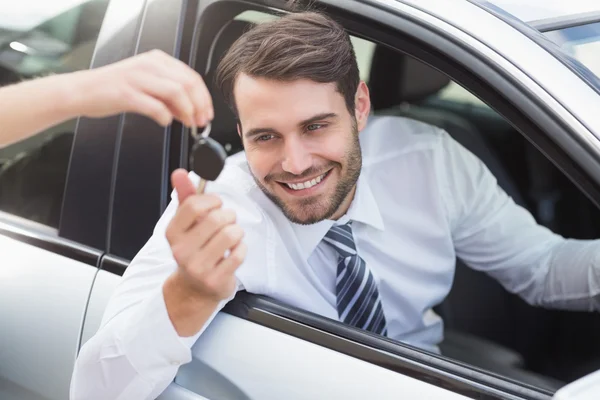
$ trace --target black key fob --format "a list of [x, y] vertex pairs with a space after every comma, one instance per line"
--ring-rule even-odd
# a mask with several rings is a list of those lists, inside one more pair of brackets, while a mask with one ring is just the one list
[[213, 139], [209, 137], [200, 137], [193, 147], [191, 155], [191, 166], [193, 171], [206, 181], [213, 181], [217, 179], [224, 167], [227, 154], [223, 147]]

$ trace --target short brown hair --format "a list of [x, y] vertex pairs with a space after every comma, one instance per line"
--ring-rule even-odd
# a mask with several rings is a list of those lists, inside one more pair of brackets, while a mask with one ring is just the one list
[[354, 99], [360, 79], [358, 67], [353, 47], [349, 36], [342, 26], [329, 17], [318, 12], [307, 12], [291, 13], [276, 20], [259, 24], [248, 31], [235, 41], [217, 66], [216, 83], [222, 92], [225, 100], [237, 116], [238, 115], [233, 94], [234, 83], [241, 72], [252, 77], [286, 81], [301, 79], [307, 79], [320, 83], [336, 83], [337, 91], [342, 94], [350, 114], [354, 115]]

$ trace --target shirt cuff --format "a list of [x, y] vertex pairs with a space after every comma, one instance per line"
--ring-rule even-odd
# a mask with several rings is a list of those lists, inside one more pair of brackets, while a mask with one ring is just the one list
[[233, 294], [226, 299], [221, 301], [213, 313], [208, 319], [202, 328], [195, 335], [187, 337], [179, 337], [180, 341], [189, 348], [193, 346], [198, 339], [200, 335], [204, 332], [216, 316], [223, 308], [230, 301], [234, 298], [238, 290], [243, 290], [243, 286], [239, 280], [237, 282], [237, 287]]
[[169, 317], [163, 295], [162, 290], [160, 290], [149, 298], [147, 302], [133, 317], [122, 336], [121, 346], [123, 351], [138, 374], [151, 381], [165, 376], [165, 368], [177, 368], [181, 365], [191, 361], [191, 354], [190, 345], [178, 335]]

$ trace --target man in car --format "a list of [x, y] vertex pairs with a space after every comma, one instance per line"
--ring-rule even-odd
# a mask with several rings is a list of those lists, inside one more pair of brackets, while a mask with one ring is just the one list
[[258, 26], [243, 35], [219, 63], [217, 81], [239, 120], [238, 129], [246, 154], [232, 157], [218, 180], [207, 185], [207, 194], [196, 194], [197, 176], [178, 170], [171, 175], [176, 194], [155, 228], [154, 234], [133, 260], [108, 305], [99, 332], [83, 346], [76, 364], [72, 387], [72, 399], [152, 399], [159, 395], [173, 379], [180, 365], [191, 361], [191, 348], [219, 310], [241, 289], [260, 293], [353, 326], [435, 352], [443, 334], [442, 321], [430, 310], [450, 292], [457, 255], [475, 269], [483, 270], [534, 305], [579, 310], [597, 310], [599, 293], [598, 242], [567, 240], [536, 224], [531, 215], [502, 191], [484, 164], [440, 129], [414, 121], [391, 117], [369, 118], [370, 100], [367, 86], [361, 81], [352, 45], [344, 29], [325, 15], [299, 12]]

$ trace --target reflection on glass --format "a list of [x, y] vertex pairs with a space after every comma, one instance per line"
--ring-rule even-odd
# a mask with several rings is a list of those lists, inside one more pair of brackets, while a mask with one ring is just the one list
[[560, 30], [548, 32], [545, 35], [556, 44], [567, 54], [582, 63], [590, 71], [596, 76], [600, 78], [600, 22], [590, 24], [577, 26]]

